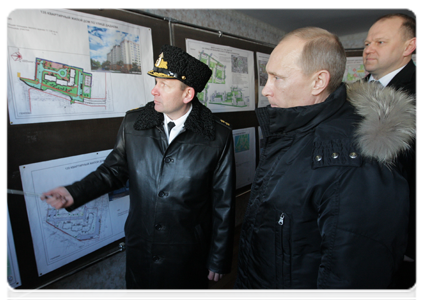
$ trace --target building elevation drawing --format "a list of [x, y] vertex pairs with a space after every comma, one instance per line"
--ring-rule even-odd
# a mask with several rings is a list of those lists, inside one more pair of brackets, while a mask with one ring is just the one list
[[90, 100], [91, 96], [92, 74], [84, 72], [83, 69], [68, 65], [39, 58], [36, 58], [35, 75], [35, 79], [24, 78], [20, 77], [20, 80], [29, 86], [43, 91], [50, 90], [55, 91], [70, 97], [70, 103], [72, 104], [76, 102], [79, 103], [93, 104]]

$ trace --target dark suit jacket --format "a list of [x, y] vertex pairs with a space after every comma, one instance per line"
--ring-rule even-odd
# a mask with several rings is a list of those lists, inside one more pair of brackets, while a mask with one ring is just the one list
[[[398, 161], [403, 167], [405, 173], [409, 184], [410, 192], [410, 219], [408, 243], [407, 249], [405, 254], [414, 259], [416, 258], [416, 162], [415, 158], [416, 154], [415, 147], [415, 142], [414, 140], [410, 150], [399, 156]], [[397, 90], [402, 90], [415, 97], [416, 95], [416, 67], [412, 59], [387, 85]], [[367, 82], [370, 77], [370, 74], [363, 79]]]
[[[389, 82], [388, 86], [395, 88], [397, 90], [401, 89], [414, 96], [416, 95], [416, 67], [413, 61], [412, 60]], [[368, 81], [370, 77], [369, 73], [363, 80]]]

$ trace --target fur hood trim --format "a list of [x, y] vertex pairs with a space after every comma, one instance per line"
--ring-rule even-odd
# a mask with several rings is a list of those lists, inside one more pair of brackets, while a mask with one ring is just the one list
[[357, 113], [363, 118], [358, 125], [356, 132], [356, 140], [363, 156], [377, 159], [380, 163], [391, 165], [400, 153], [410, 148], [410, 144], [415, 137], [416, 129], [416, 117], [415, 98], [404, 92], [395, 90], [390, 87], [383, 87], [379, 84], [359, 81], [347, 86], [347, 96], [349, 101], [355, 108]]
[[[185, 122], [184, 126], [186, 130], [190, 130], [196, 133], [202, 134], [210, 140], [215, 140], [215, 124], [214, 117], [212, 113], [209, 109], [199, 102], [199, 101], [196, 97], [191, 101], [192, 105], [192, 110]], [[154, 102], [149, 102], [143, 107], [138, 110], [139, 114], [135, 123], [134, 124], [134, 130], [142, 130], [152, 128], [158, 126], [162, 126], [164, 121], [164, 117], [162, 113], [157, 112], [154, 108]]]

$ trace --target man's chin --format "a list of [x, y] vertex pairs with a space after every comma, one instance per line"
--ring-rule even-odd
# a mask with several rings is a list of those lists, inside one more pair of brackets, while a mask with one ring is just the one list
[[371, 61], [367, 61], [363, 64], [365, 69], [367, 72], [371, 72], [374, 71], [376, 62], [373, 60]]
[[154, 107], [154, 109], [158, 112], [162, 112], [161, 106], [159, 104], [155, 104]]

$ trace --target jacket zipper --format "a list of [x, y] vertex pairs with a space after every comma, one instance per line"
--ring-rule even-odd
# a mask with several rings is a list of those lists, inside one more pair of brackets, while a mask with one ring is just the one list
[[281, 213], [278, 223], [280, 226], [283, 226], [284, 222], [285, 214], [283, 213]]

